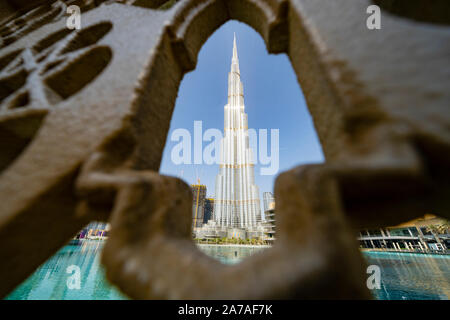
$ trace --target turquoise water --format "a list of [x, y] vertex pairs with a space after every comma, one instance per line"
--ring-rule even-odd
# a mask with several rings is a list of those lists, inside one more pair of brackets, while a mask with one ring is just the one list
[[[68, 245], [59, 250], [58, 252], [35, 271], [31, 276], [12, 292], [6, 299], [15, 300], [104, 300], [126, 299], [123, 295], [106, 281], [103, 269], [99, 262], [101, 249], [103, 245], [103, 241], [89, 240], [80, 241], [79, 245]], [[74, 273], [67, 273], [67, 266], [75, 265], [80, 267], [81, 282], [79, 290], [69, 289], [66, 283], [68, 278]]]
[[373, 290], [374, 295], [377, 299], [390, 300], [449, 300], [450, 296], [450, 256], [429, 255], [409, 253], [368, 252], [367, 252], [363, 252], [369, 264], [378, 265], [381, 270], [381, 290]]
[[[119, 291], [106, 281], [103, 269], [99, 263], [100, 253], [104, 242], [83, 240], [77, 245], [67, 245], [59, 251], [10, 294], [6, 299], [15, 300], [55, 299], [74, 300], [82, 299], [91, 300], [127, 299]], [[369, 264], [377, 264], [381, 270], [381, 290], [373, 290], [374, 296], [378, 299], [398, 300], [421, 299], [450, 299], [450, 257], [402, 253], [391, 253], [365, 252], [364, 254]], [[200, 250], [224, 263], [235, 263], [256, 252], [264, 249], [258, 248], [235, 246], [202, 246]], [[68, 289], [67, 280], [73, 273], [67, 273], [67, 268], [71, 265], [79, 266], [81, 278], [80, 289]]]

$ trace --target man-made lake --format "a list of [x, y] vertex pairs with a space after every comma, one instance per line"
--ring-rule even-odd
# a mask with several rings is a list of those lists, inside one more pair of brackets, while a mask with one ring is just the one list
[[[10, 294], [6, 299], [16, 300], [21, 299], [61, 299], [70, 300], [75, 299], [94, 300], [125, 299], [127, 298], [105, 280], [103, 268], [99, 264], [102, 241], [95, 241], [83, 240], [76, 245], [72, 244], [64, 247], [45, 263], [33, 274]], [[381, 289], [371, 291], [377, 299], [399, 300], [420, 299], [443, 299], [448, 300], [450, 296], [450, 256], [443, 256], [403, 253], [363, 252], [369, 265], [378, 265], [381, 270]], [[200, 245], [200, 248], [207, 254], [216, 258], [223, 263], [236, 263], [248, 256], [265, 248], [257, 247], [228, 246]], [[67, 274], [67, 268], [72, 265], [79, 266], [81, 279], [80, 289], [69, 289], [67, 283], [74, 270]]]

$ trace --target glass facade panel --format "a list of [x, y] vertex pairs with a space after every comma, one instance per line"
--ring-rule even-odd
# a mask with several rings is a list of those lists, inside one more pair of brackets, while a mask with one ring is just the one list
[[372, 236], [382, 236], [382, 234], [380, 230], [379, 229], [376, 229], [372, 230], [368, 230], [369, 235]]
[[389, 229], [390, 235], [393, 236], [411, 236], [411, 234], [409, 232], [408, 228], [396, 228], [392, 229]]

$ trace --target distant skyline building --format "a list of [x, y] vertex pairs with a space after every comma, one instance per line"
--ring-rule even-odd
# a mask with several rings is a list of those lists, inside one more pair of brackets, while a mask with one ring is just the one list
[[275, 200], [274, 196], [272, 192], [264, 192], [263, 194], [263, 198], [264, 212], [271, 210], [275, 208]]
[[212, 198], [207, 198], [205, 199], [204, 208], [204, 213], [203, 222], [206, 223], [210, 220], [213, 219], [214, 219], [214, 199]]
[[193, 200], [192, 223], [193, 227], [200, 227], [203, 225], [204, 221], [204, 213], [206, 196], [207, 192], [207, 188], [206, 185], [196, 184], [192, 185], [191, 186], [191, 187], [193, 195]]
[[275, 200], [274, 196], [272, 192], [264, 192], [263, 194], [264, 216], [264, 224], [266, 236], [266, 241], [270, 241], [271, 242], [275, 240], [275, 232], [276, 234], [275, 225]]
[[236, 42], [236, 38], [234, 35], [233, 46], [233, 52], [231, 64], [231, 69], [228, 76], [228, 102], [224, 108], [224, 137], [221, 142], [220, 163], [219, 173], [216, 178], [214, 215], [217, 225], [222, 227], [243, 228], [248, 228], [255, 227], [261, 220], [261, 214], [259, 194], [259, 190], [254, 181], [254, 168], [252, 151], [249, 146], [248, 123], [248, 119], [245, 111], [243, 86], [240, 77], [239, 63]]

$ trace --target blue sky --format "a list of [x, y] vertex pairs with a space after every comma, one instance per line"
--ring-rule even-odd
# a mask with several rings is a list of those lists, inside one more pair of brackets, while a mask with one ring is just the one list
[[[279, 129], [280, 161], [278, 174], [300, 164], [324, 162], [324, 156], [301, 90], [288, 58], [285, 54], [269, 55], [263, 40], [257, 32], [247, 25], [236, 21], [229, 21], [214, 33], [203, 46], [199, 54], [196, 70], [185, 75], [180, 86], [173, 116], [160, 170], [162, 174], [180, 177], [190, 184], [196, 183], [197, 177], [207, 186], [207, 195], [214, 197], [215, 179], [219, 169], [218, 165], [196, 165], [174, 164], [171, 159], [172, 148], [180, 142], [171, 141], [171, 133], [178, 128], [185, 128], [191, 132], [193, 149], [194, 131], [194, 121], [202, 121], [203, 133], [209, 128], [216, 128], [223, 132], [224, 108], [227, 102], [227, 84], [231, 61], [234, 31], [236, 34], [241, 76], [244, 88], [245, 111], [248, 115], [249, 128], [260, 129]], [[259, 187], [262, 199], [262, 192], [273, 191], [276, 175], [260, 176], [260, 165], [255, 165], [255, 182]], [[203, 142], [204, 149], [210, 142]]]

